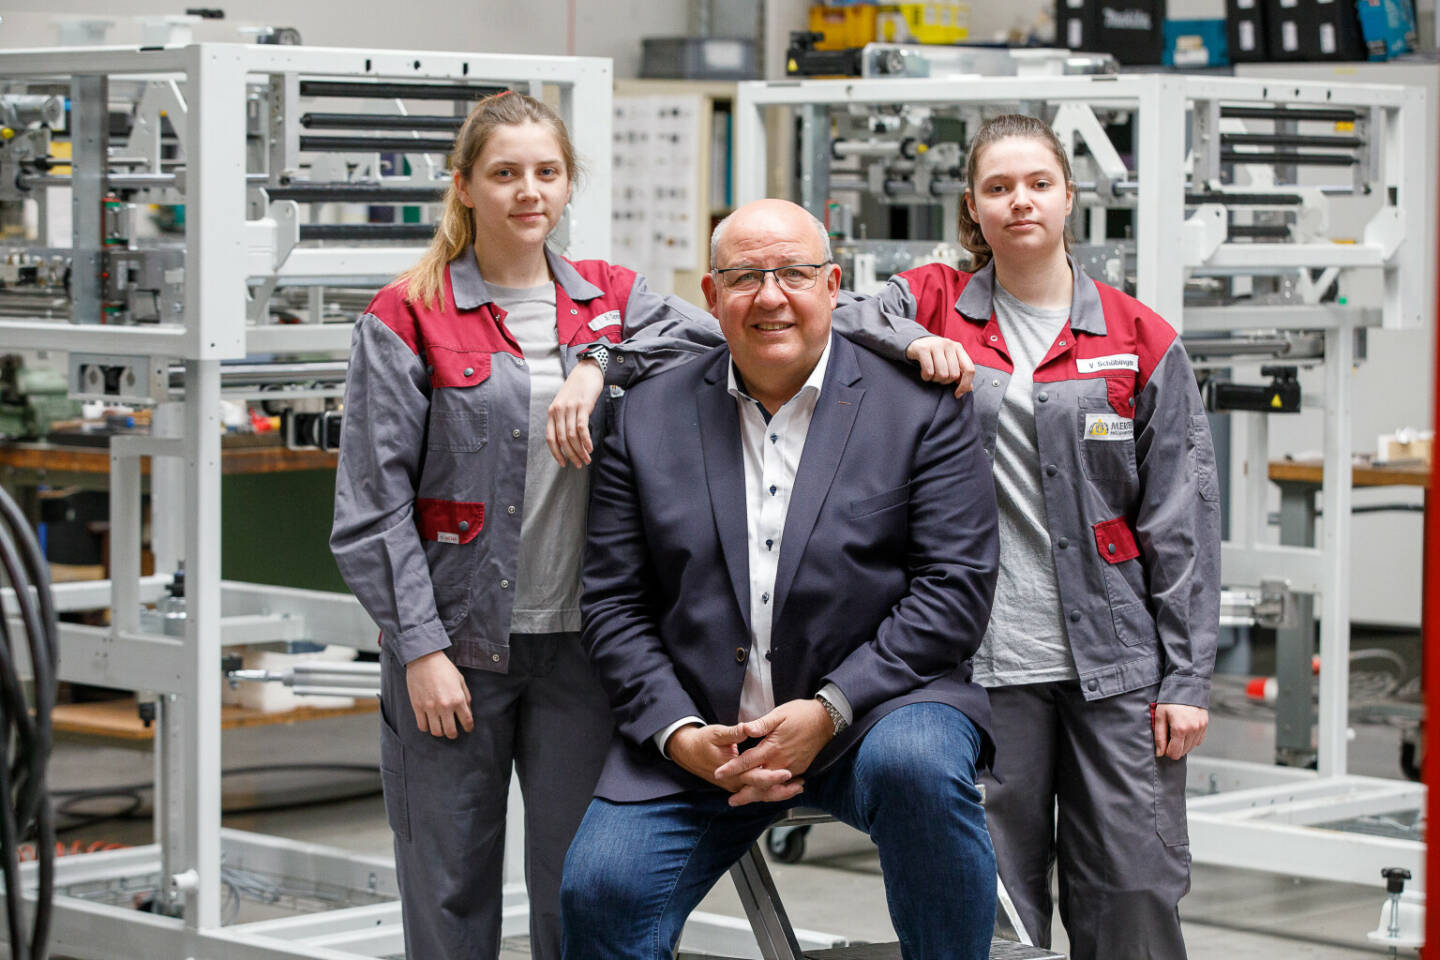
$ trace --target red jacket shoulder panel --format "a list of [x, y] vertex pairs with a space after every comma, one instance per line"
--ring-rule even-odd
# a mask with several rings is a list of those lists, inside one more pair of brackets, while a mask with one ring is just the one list
[[1117, 289], [1096, 281], [1107, 328], [1106, 340], [1131, 342], [1138, 359], [1137, 390], [1143, 388], [1161, 359], [1175, 341], [1177, 334], [1173, 327], [1155, 312], [1140, 301]]
[[413, 307], [418, 306], [406, 301], [407, 284], [403, 281], [396, 281], [384, 287], [375, 294], [365, 312], [373, 315], [401, 339], [415, 354], [419, 355], [421, 339], [418, 318]]

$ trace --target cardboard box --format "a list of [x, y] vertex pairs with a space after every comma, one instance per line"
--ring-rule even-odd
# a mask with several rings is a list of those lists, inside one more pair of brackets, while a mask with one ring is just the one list
[[1418, 49], [1418, 44], [1415, 9], [1412, 0], [1356, 0], [1357, 14], [1369, 59], [1373, 61], [1387, 60]]
[[1184, 68], [1200, 68], [1224, 66], [1229, 64], [1226, 21], [1218, 19], [1166, 20], [1164, 27], [1165, 44], [1163, 58], [1163, 65]]

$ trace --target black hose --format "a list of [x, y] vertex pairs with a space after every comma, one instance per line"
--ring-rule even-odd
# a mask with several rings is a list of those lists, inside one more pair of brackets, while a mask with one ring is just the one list
[[[12, 634], [8, 611], [0, 611], [0, 875], [4, 876], [10, 957], [40, 960], [47, 955], [54, 887], [54, 828], [45, 776], [52, 744], [51, 718], [57, 689], [58, 628], [48, 570], [36, 539], [24, 515], [9, 495], [0, 489], [0, 574], [12, 589], [33, 678], [33, 704], [26, 700], [13, 644], [21, 640]], [[31, 834], [36, 837], [37, 880], [34, 916], [29, 931], [25, 926], [19, 860], [21, 839]]]

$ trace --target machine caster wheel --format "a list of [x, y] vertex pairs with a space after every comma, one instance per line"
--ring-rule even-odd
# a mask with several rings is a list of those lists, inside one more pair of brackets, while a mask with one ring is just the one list
[[810, 826], [798, 826], [796, 827], [778, 827], [770, 829], [766, 835], [766, 848], [772, 859], [778, 862], [789, 864], [800, 863], [804, 856], [807, 835]]

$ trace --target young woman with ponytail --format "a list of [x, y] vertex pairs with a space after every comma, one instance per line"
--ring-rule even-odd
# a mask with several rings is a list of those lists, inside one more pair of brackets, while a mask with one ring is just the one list
[[[419, 263], [378, 293], [355, 326], [347, 382], [331, 549], [347, 583], [382, 631], [381, 768], [388, 819], [393, 830], [408, 957], [426, 960], [483, 960], [499, 954], [506, 802], [512, 764], [523, 790], [532, 957], [559, 958], [558, 888], [564, 855], [593, 792], [613, 732], [609, 705], [579, 643], [579, 588], [591, 457], [604, 426], [603, 386], [620, 387], [724, 342], [712, 316], [683, 300], [655, 295], [636, 272], [599, 260], [571, 262], [546, 247], [580, 172], [567, 130], [556, 112], [529, 96], [507, 91], [479, 102], [461, 125], [450, 160], [453, 175], [433, 242]], [[945, 380], [957, 349], [913, 324], [884, 323], [864, 339], [898, 360], [907, 351], [925, 361], [927, 378]]]
[[973, 661], [976, 680], [989, 690], [998, 750], [985, 804], [1000, 874], [1034, 943], [1050, 946], [1052, 873], [1058, 864], [1061, 915], [1076, 959], [1185, 956], [1177, 905], [1190, 886], [1184, 756], [1204, 739], [1218, 625], [1220, 514], [1210, 431], [1187, 356], [1173, 328], [1134, 298], [1089, 278], [1070, 253], [1066, 226], [1075, 191], [1066, 152], [1050, 126], [1033, 117], [1004, 114], [987, 121], [971, 140], [959, 235], [973, 261], [967, 272], [934, 263], [896, 275], [878, 297], [850, 310], [885, 309], [962, 343], [975, 365], [975, 398], [986, 450], [992, 458], [1000, 516], [1000, 569], [989, 629]]
[[558, 889], [564, 853], [588, 802], [612, 733], [608, 703], [579, 644], [578, 584], [588, 496], [588, 463], [603, 424], [602, 385], [622, 385], [723, 341], [711, 316], [683, 301], [657, 296], [634, 271], [600, 261], [571, 262], [547, 248], [546, 240], [561, 218], [580, 170], [565, 125], [550, 107], [521, 93], [509, 92], [481, 100], [467, 116], [450, 157], [453, 174], [434, 239], [420, 262], [379, 292], [356, 324], [348, 373], [331, 547], [345, 579], [382, 631], [381, 769], [388, 817], [393, 829], [407, 956], [429, 960], [496, 957], [500, 944], [505, 822], [510, 770], [517, 768], [525, 801], [526, 866], [533, 957], [559, 958]]

